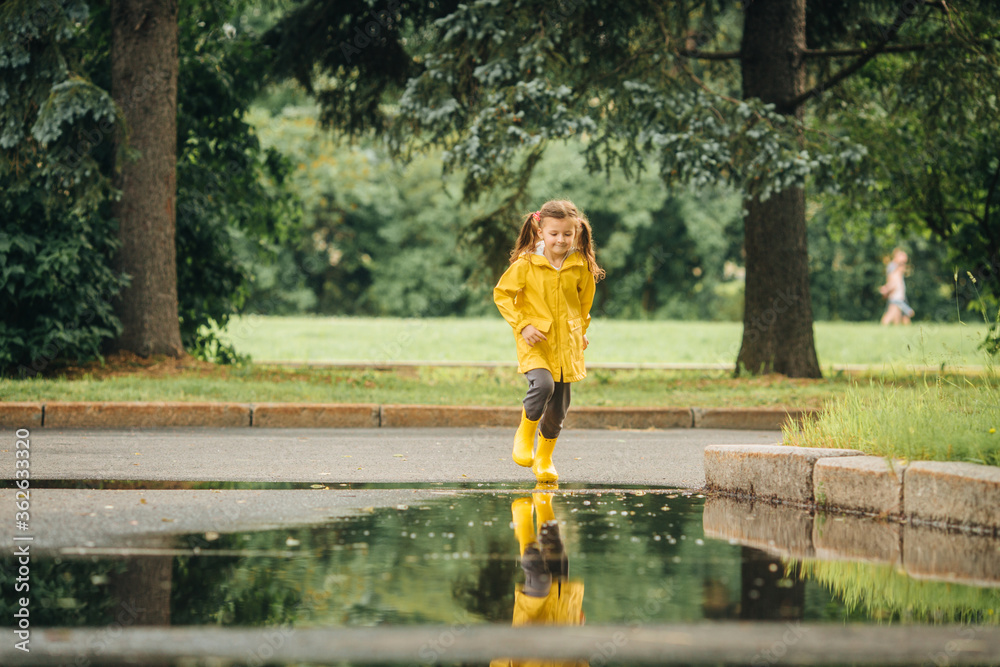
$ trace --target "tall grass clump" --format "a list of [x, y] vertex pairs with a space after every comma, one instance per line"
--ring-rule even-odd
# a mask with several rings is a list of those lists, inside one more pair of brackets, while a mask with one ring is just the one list
[[993, 371], [984, 377], [973, 379], [964, 378], [957, 380], [939, 377], [917, 387], [882, 384], [865, 391], [856, 385], [848, 389], [843, 395], [828, 402], [817, 420], [787, 425], [783, 430], [784, 443], [798, 446], [852, 448], [873, 455], [914, 460], [959, 461], [1000, 466], [1000, 382]]
[[898, 621], [922, 623], [958, 622], [991, 626], [1000, 624], [1000, 590], [974, 587], [947, 582], [922, 581], [911, 578], [890, 564], [837, 561], [810, 561], [790, 563], [793, 570], [797, 564], [800, 578], [814, 580], [829, 590], [842, 601], [849, 613], [861, 612], [867, 617], [884, 621]]

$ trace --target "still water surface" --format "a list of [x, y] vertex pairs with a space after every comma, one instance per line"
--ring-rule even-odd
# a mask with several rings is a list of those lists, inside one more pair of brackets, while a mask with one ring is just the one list
[[[175, 625], [259, 626], [291, 623], [303, 627], [351, 627], [380, 625], [513, 623], [614, 624], [740, 619], [832, 622], [997, 624], [1000, 588], [915, 580], [893, 564], [785, 560], [727, 540], [706, 538], [702, 525], [705, 497], [669, 491], [638, 490], [478, 491], [426, 489], [413, 504], [363, 508], [359, 515], [335, 518], [324, 524], [233, 534], [214, 532], [166, 537], [161, 546], [126, 557], [65, 555], [33, 561], [33, 627], [102, 625], [122, 609], [122, 599], [138, 601], [145, 622]], [[11, 579], [12, 561], [4, 557], [2, 579]]]

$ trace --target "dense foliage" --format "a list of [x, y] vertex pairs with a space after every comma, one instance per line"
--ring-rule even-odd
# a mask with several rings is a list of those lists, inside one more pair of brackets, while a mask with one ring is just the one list
[[[1000, 254], [1000, 162], [996, 18], [993, 4], [970, 2], [958, 13], [925, 6], [904, 16], [898, 41], [936, 46], [919, 52], [880, 55], [810, 107], [802, 128], [739, 94], [739, 61], [692, 59], [694, 51], [738, 51], [742, 28], [739, 8], [708, 0], [684, 6], [578, 1], [561, 3], [305, 1], [298, 3], [235, 0], [205, 5], [180, 1], [177, 222], [179, 315], [185, 347], [204, 355], [231, 359], [210, 333], [238, 311], [423, 316], [490, 312], [489, 287], [506, 258], [519, 216], [550, 197], [571, 197], [589, 214], [608, 277], [597, 294], [596, 312], [604, 316], [739, 319], [743, 305], [740, 196], [808, 182], [812, 193], [808, 218], [813, 308], [817, 319], [874, 320], [885, 304], [874, 289], [883, 278], [880, 259], [896, 244], [911, 252], [910, 297], [920, 319], [950, 319], [971, 305], [995, 313]], [[116, 224], [109, 214], [119, 113], [109, 97], [108, 8], [70, 0], [0, 2], [0, 212], [0, 372], [34, 374], [56, 357], [93, 357], [120, 329], [112, 305], [128, 277], [115, 272]], [[848, 48], [878, 41], [897, 15], [896, 3], [871, 2], [842, 10], [811, 1], [808, 16], [809, 48]], [[299, 78], [320, 106], [303, 112], [301, 94], [288, 84], [263, 88], [265, 71]], [[826, 80], [845, 60], [809, 58], [810, 82]], [[355, 146], [340, 146], [319, 127], [365, 138]], [[383, 133], [390, 145], [365, 136], [371, 129]], [[268, 109], [246, 117], [254, 99]]]
[[[825, 127], [848, 133], [869, 149], [869, 170], [873, 185], [865, 191], [850, 189], [850, 197], [822, 199], [836, 228], [847, 228], [856, 238], [914, 238], [913, 249], [939, 257], [938, 281], [952, 285], [952, 313], [957, 302], [965, 320], [965, 309], [985, 311], [987, 320], [993, 320], [1000, 302], [1000, 103], [1000, 37], [996, 2], [963, 2], [958, 12], [948, 6], [911, 7], [904, 26], [906, 42], [933, 46], [913, 53], [883, 55], [872, 61], [838, 88], [836, 95], [825, 95], [814, 112]], [[831, 9], [819, 25], [827, 31], [826, 41], [836, 46], [849, 45], [851, 28]], [[990, 339], [996, 354], [1000, 321], [996, 321]], [[947, 304], [936, 304], [935, 310], [947, 311]], [[982, 312], [967, 315], [981, 320]]]
[[79, 2], [7, 2], [0, 4], [0, 189], [4, 193], [0, 201], [0, 313], [0, 371], [32, 376], [46, 368], [53, 358], [97, 355], [102, 340], [117, 334], [120, 326], [110, 302], [127, 281], [112, 270], [111, 261], [117, 246], [116, 225], [108, 216], [108, 203], [114, 195], [109, 174], [115, 157], [107, 137], [117, 122], [117, 112], [106, 90], [90, 81], [83, 72], [84, 58], [76, 47], [82, 39], [88, 9]]
[[[517, 216], [534, 201], [532, 176], [543, 153], [563, 140], [576, 141], [591, 170], [618, 170], [631, 175], [654, 172], [665, 184], [724, 185], [761, 198], [782, 187], [808, 185], [815, 204], [829, 213], [810, 219], [810, 237], [824, 245], [810, 255], [814, 270], [836, 269], [841, 275], [819, 277], [818, 317], [874, 317], [882, 307], [871, 285], [882, 280], [878, 259], [897, 243], [918, 254], [911, 282], [934, 305], [920, 304], [917, 312], [939, 314], [957, 297], [944, 285], [959, 267], [958, 306], [975, 300], [962, 271], [972, 271], [985, 294], [998, 294], [995, 212], [998, 197], [996, 88], [1000, 82], [996, 3], [970, 2], [956, 8], [938, 3], [864, 2], [846, 6], [807, 2], [807, 47], [827, 55], [806, 58], [808, 96], [792, 106], [809, 103], [802, 124], [774, 113], [775, 108], [740, 98], [741, 7], [709, 0], [685, 4], [575, 2], [388, 3], [378, 23], [371, 23], [372, 3], [305, 0], [264, 37], [276, 54], [274, 72], [299, 79], [320, 100], [322, 124], [350, 134], [382, 133], [398, 155], [441, 148], [445, 169], [460, 172], [467, 200], [498, 190], [505, 194], [473, 219], [475, 238], [490, 265], [501, 266]], [[854, 253], [865, 257], [847, 281]], [[862, 293], [862, 309], [846, 306]], [[821, 220], [833, 226], [829, 233], [815, 227]], [[935, 276], [933, 285], [919, 285], [928, 274]], [[888, 45], [895, 52], [874, 54]]]
[[[471, 315], [494, 312], [489, 293], [495, 273], [483, 265], [475, 234], [477, 218], [497, 205], [501, 198], [489, 195], [477, 204], [462, 204], [460, 181], [455, 175], [439, 179], [440, 155], [434, 152], [417, 157], [404, 169], [375, 143], [339, 144], [321, 129], [315, 111], [292, 91], [273, 91], [266, 105], [249, 116], [266, 148], [280, 151], [293, 164], [292, 187], [303, 199], [303, 232], [297, 245], [281, 249], [278, 263], [258, 269], [247, 308], [256, 312], [279, 314], [306, 312], [334, 315], [422, 316]], [[552, 197], [570, 197], [588, 214], [608, 279], [599, 283], [594, 315], [618, 318], [655, 318], [739, 320], [742, 313], [742, 230], [738, 195], [727, 189], [666, 190], [656, 175], [647, 173], [633, 181], [616, 172], [609, 177], [589, 174], [579, 148], [573, 142], [553, 144], [535, 168], [525, 193], [532, 207]], [[885, 305], [876, 288], [885, 279], [883, 258], [899, 243], [910, 253], [913, 269], [906, 283], [919, 320], [955, 320], [957, 306], [964, 312], [966, 297], [955, 300], [946, 248], [913, 233], [903, 236], [880, 225], [847, 225], [836, 197], [816, 207], [809, 220], [812, 295], [817, 319], [871, 321], [879, 317]]]
[[[65, 2], [8, 2], [0, 5], [0, 103], [0, 148], [4, 153], [0, 175], [4, 224], [0, 234], [0, 304], [5, 315], [0, 327], [0, 371], [25, 375], [42, 371], [55, 357], [84, 358], [98, 355], [104, 342], [121, 332], [114, 310], [114, 297], [129, 278], [115, 272], [116, 226], [108, 206], [116, 194], [110, 182], [117, 158], [114, 141], [120, 118], [108, 92], [110, 87], [108, 7]], [[238, 0], [207, 6], [181, 1], [178, 125], [177, 222], [179, 316], [184, 346], [193, 352], [223, 354], [206, 325], [221, 325], [242, 306], [254, 264], [267, 264], [274, 243], [288, 237], [297, 220], [295, 201], [283, 183], [287, 168], [277, 153], [264, 151], [242, 116], [261, 86], [258, 72], [265, 56], [256, 48], [251, 24], [237, 20], [247, 3]]]
[[[297, 199], [287, 186], [288, 165], [278, 152], [262, 148], [252, 126], [243, 118], [262, 83], [258, 75], [267, 55], [255, 47], [252, 23], [238, 20], [232, 15], [248, 3], [240, 1], [205, 5], [186, 0], [181, 2], [179, 41], [178, 167], [177, 224], [178, 288], [182, 340], [187, 349], [203, 353], [220, 348], [211, 333], [243, 308], [257, 265], [271, 265], [276, 245], [294, 236], [298, 221]], [[236, 21], [241, 28], [227, 22]]]

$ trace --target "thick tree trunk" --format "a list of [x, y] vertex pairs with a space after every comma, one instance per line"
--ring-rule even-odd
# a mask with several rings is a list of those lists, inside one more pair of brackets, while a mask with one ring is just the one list
[[171, 593], [173, 556], [139, 556], [125, 559], [125, 568], [110, 577], [110, 597], [116, 604], [112, 610], [113, 620], [121, 623], [123, 627], [150, 625], [170, 625], [171, 614], [170, 599]]
[[176, 108], [178, 61], [177, 30], [177, 0], [113, 0], [111, 7], [112, 37], [112, 96], [122, 110], [127, 124], [127, 146], [140, 152], [138, 159], [124, 158], [116, 184], [123, 194], [114, 209], [120, 225], [119, 269], [131, 275], [132, 285], [121, 294], [117, 308], [125, 331], [112, 347], [146, 356], [153, 354], [183, 355], [178, 314], [175, 235]]
[[791, 586], [784, 583], [786, 565], [780, 559], [758, 549], [741, 547], [741, 597], [739, 617], [741, 620], [762, 621], [800, 621], [804, 619], [805, 595], [805, 580], [794, 575], [791, 578]]
[[[737, 362], [737, 370], [758, 373], [777, 372], [792, 377], [821, 377], [814, 342], [807, 253], [804, 191], [793, 187], [761, 203], [756, 197], [744, 202], [748, 213], [745, 219], [746, 280], [743, 339]], [[778, 104], [778, 112], [800, 117], [801, 108], [781, 108], [780, 103], [794, 98], [804, 90], [805, 68], [800, 52], [805, 48], [805, 0], [757, 0], [746, 4], [742, 50], [742, 81], [744, 98], [756, 98]]]

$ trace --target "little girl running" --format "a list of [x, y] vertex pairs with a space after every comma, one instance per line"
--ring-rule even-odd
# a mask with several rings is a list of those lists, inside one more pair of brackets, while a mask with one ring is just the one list
[[[583, 352], [589, 344], [586, 334], [597, 281], [606, 275], [596, 262], [590, 224], [571, 201], [555, 200], [545, 203], [539, 211], [526, 215], [511, 256], [511, 264], [494, 288], [494, 300], [501, 314], [513, 328], [518, 354], [518, 370], [529, 381], [521, 421], [514, 438], [513, 459], [519, 465], [532, 468], [538, 482], [554, 482], [559, 478], [551, 457], [570, 403], [570, 384], [586, 377]], [[533, 454], [536, 427], [539, 432], [537, 451]]]

